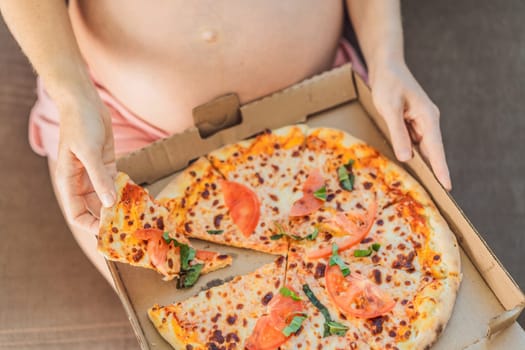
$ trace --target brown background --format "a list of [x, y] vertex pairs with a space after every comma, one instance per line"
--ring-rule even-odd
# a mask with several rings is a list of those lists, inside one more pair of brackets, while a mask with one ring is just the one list
[[[454, 185], [453, 195], [501, 260], [521, 286], [525, 288], [525, 234], [525, 161], [521, 153], [525, 148], [525, 35], [525, 3], [519, 0], [476, 0], [423, 2], [411, 0], [403, 2], [407, 60], [415, 75], [441, 109], [443, 133]], [[50, 187], [46, 161], [32, 153], [27, 142], [27, 116], [34, 99], [34, 78], [30, 67], [2, 22], [0, 23], [0, 215], [0, 348], [35, 349], [137, 349], [136, 343], [118, 299], [81, 252], [64, 223]]]

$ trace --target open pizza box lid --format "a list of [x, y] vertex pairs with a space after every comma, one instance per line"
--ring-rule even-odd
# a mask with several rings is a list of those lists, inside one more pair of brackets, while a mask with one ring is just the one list
[[[155, 196], [177, 172], [185, 168], [190, 161], [224, 145], [242, 140], [266, 129], [272, 129], [295, 123], [339, 128], [352, 134], [378, 149], [390, 159], [395, 160], [389, 141], [386, 126], [373, 105], [369, 89], [348, 64], [299, 83], [286, 89], [242, 106], [234, 93], [224, 96], [194, 109], [195, 127], [157, 142], [118, 160], [118, 169], [125, 172], [137, 183], [147, 184], [151, 194]], [[525, 297], [517, 285], [448, 193], [443, 189], [419, 154], [415, 152], [414, 158], [403, 166], [426, 188], [455, 234], [461, 247], [462, 269], [463, 278], [452, 316], [446, 328], [433, 349], [525, 349], [525, 334], [516, 321], [525, 304]], [[197, 284], [189, 290], [177, 290], [175, 282], [164, 282], [156, 272], [118, 263], [108, 262], [120, 296], [142, 349], [171, 349], [170, 345], [161, 338], [147, 317], [147, 310], [156, 303], [164, 305], [186, 299], [204, 289], [237, 275], [247, 274], [263, 264], [273, 261], [275, 256], [237, 248], [221, 246], [192, 239], [196, 248], [204, 247], [230, 254], [235, 258], [232, 266], [201, 277]]]

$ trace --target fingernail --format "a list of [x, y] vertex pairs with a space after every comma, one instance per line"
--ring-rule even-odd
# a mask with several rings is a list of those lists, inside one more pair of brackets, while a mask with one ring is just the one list
[[108, 193], [103, 193], [100, 198], [102, 203], [104, 207], [111, 207], [114, 203], [115, 198], [114, 197], [112, 194]]
[[398, 157], [399, 160], [404, 162], [410, 160], [412, 158], [412, 154], [411, 152], [407, 150], [404, 150], [399, 152]]

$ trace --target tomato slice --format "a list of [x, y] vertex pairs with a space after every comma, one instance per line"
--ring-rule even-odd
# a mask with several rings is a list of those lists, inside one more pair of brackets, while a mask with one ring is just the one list
[[260, 204], [256, 194], [249, 188], [237, 182], [222, 180], [220, 184], [223, 194], [225, 203], [235, 224], [244, 236], [249, 237], [255, 229], [258, 223], [260, 216]]
[[257, 322], [253, 332], [247, 340], [245, 346], [246, 349], [251, 350], [274, 350], [287, 341], [289, 337], [287, 337], [283, 334], [281, 330], [276, 329], [273, 325], [273, 321], [270, 315], [266, 315], [261, 317]]
[[[331, 226], [336, 230], [345, 232], [347, 236], [337, 238], [331, 243], [336, 243], [339, 249], [339, 252], [346, 250], [361, 242], [369, 233], [374, 223], [377, 212], [377, 203], [375, 198], [369, 207], [366, 215], [355, 214], [351, 214], [351, 218], [342, 213], [339, 213], [326, 224]], [[307, 253], [307, 257], [311, 259], [316, 259], [330, 256], [332, 252], [332, 244], [323, 248], [311, 251]]]
[[218, 254], [217, 252], [202, 250], [196, 250], [196, 252], [195, 257], [200, 260], [203, 261], [210, 261], [214, 259]]
[[169, 249], [168, 245], [162, 236], [164, 231], [157, 229], [151, 228], [149, 229], [142, 229], [136, 230], [132, 235], [138, 239], [147, 240], [147, 253], [152, 263], [162, 274], [166, 274], [165, 264], [167, 259], [167, 254]]
[[313, 168], [309, 173], [308, 177], [303, 186], [303, 193], [306, 194], [312, 194], [316, 191], [320, 189], [325, 183], [324, 179], [321, 172], [319, 168]]
[[[272, 299], [268, 305], [268, 309], [269, 313], [272, 318], [273, 322], [273, 326], [277, 329], [281, 331], [288, 325], [295, 315], [299, 314], [304, 308], [302, 301], [295, 301], [290, 297], [286, 297], [280, 294], [276, 294]], [[289, 289], [293, 291], [290, 287]]]
[[323, 201], [319, 199], [314, 196], [314, 192], [322, 188], [325, 182], [320, 170], [316, 168], [316, 169], [311, 170], [306, 181], [303, 186], [303, 196], [294, 203], [289, 214], [289, 216], [295, 217], [308, 215], [316, 211], [323, 205]]
[[[304, 309], [303, 301], [296, 301], [289, 297], [277, 294], [272, 299], [268, 305], [268, 314], [262, 317], [257, 321], [256, 325], [245, 346], [250, 350], [274, 350], [287, 341], [291, 337], [286, 337], [282, 332], [284, 328], [288, 326], [294, 316], [301, 313]], [[289, 289], [293, 291], [290, 287]]]
[[368, 319], [380, 316], [392, 310], [396, 304], [392, 297], [375, 284], [360, 274], [354, 273], [344, 277], [338, 266], [330, 266], [326, 272], [326, 285], [330, 299], [345, 315]]

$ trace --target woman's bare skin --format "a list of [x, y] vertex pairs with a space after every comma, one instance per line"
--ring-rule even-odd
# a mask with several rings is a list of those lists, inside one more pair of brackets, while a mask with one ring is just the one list
[[0, 10], [18, 42], [43, 80], [60, 113], [60, 147], [57, 161], [49, 159], [49, 166], [56, 195], [73, 234], [85, 253], [112, 285], [111, 279], [104, 260], [96, 251], [95, 235], [98, 229], [98, 213], [102, 205], [111, 207], [116, 197], [112, 178], [116, 171], [112, 127], [108, 111], [95, 90], [90, 73], [130, 110], [151, 124], [171, 133], [181, 131], [192, 124], [191, 109], [225, 93], [237, 92], [244, 103], [283, 88], [330, 67], [341, 33], [343, 17], [343, 5], [347, 6], [369, 69], [369, 78], [374, 104], [387, 123], [396, 156], [403, 162], [412, 157], [412, 142], [417, 142], [442, 185], [449, 190], [451, 185], [439, 127], [439, 111], [413, 77], [404, 61], [399, 1], [369, 0], [324, 1], [308, 0], [273, 1], [214, 0], [196, 2], [161, 0], [153, 2], [142, 0], [71, 0], [68, 9], [63, 0], [0, 0]]
[[172, 133], [181, 131], [192, 125], [192, 108], [227, 92], [237, 92], [242, 104], [275, 91], [330, 68], [341, 34], [344, 10], [342, 1], [295, 0], [281, 1], [249, 1], [239, 0], [194, 2], [163, 0], [153, 4], [138, 0], [72, 0], [69, 6], [69, 14], [80, 49], [96, 79], [133, 112], [159, 128]]

